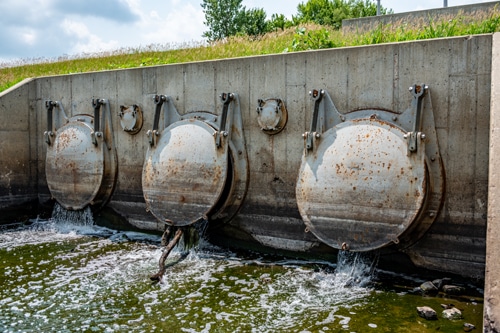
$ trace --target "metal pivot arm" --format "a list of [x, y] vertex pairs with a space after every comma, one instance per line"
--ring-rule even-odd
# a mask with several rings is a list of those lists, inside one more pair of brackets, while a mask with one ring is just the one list
[[[68, 119], [65, 113], [61, 102], [57, 101], [47, 100], [45, 103], [45, 107], [47, 110], [47, 129], [44, 133], [45, 142], [49, 145], [52, 143], [51, 138], [55, 136], [55, 132], [60, 125], [61, 127], [62, 121], [61, 116], [65, 122], [68, 122]], [[58, 108], [60, 112], [54, 114], [55, 111], [54, 108]]]
[[320, 123], [320, 105], [324, 95], [325, 95], [325, 90], [317, 90], [315, 89], [309, 92], [311, 98], [314, 102], [314, 111], [313, 111], [311, 127], [309, 132], [305, 132], [303, 136], [305, 140], [305, 145], [306, 151], [310, 150], [314, 148], [314, 140], [321, 138], [321, 133], [318, 128], [323, 126]]
[[51, 144], [51, 139], [54, 135], [53, 130], [53, 110], [54, 106], [57, 106], [57, 102], [54, 102], [49, 100], [45, 102], [45, 106], [47, 110], [47, 129], [44, 133], [45, 142], [49, 145]]
[[91, 135], [93, 144], [97, 146], [97, 138], [99, 138], [103, 136], [100, 125], [100, 109], [101, 105], [105, 103], [105, 99], [92, 99], [92, 105], [94, 109], [94, 131]]
[[154, 146], [156, 143], [156, 137], [159, 136], [159, 131], [158, 131], [160, 115], [163, 103], [169, 99], [164, 95], [155, 95], [154, 100], [155, 106], [156, 104], [155, 113], [153, 127], [153, 129], [147, 131], [148, 140], [151, 146]]
[[229, 129], [231, 125], [230, 119], [228, 119], [229, 105], [234, 99], [234, 93], [222, 93], [220, 96], [221, 100], [223, 103], [223, 109], [222, 114], [220, 120], [220, 125], [219, 129], [216, 133], [215, 143], [218, 148], [222, 146], [222, 137], [227, 137], [229, 134]]
[[417, 152], [418, 148], [418, 143], [419, 139], [425, 139], [425, 134], [421, 133], [422, 123], [422, 104], [423, 98], [428, 89], [428, 86], [424, 84], [420, 85], [415, 85], [409, 88], [409, 91], [412, 93], [413, 97], [412, 105], [415, 118], [413, 129], [413, 131], [406, 134], [405, 138], [408, 140], [408, 152], [411, 153]]

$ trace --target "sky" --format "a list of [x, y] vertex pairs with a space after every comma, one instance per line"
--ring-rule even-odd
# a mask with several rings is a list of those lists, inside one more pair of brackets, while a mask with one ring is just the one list
[[[53, 59], [112, 51], [152, 47], [171, 47], [192, 46], [203, 42], [202, 34], [209, 29], [204, 24], [204, 14], [201, 6], [202, 0], [26, 0], [0, 0], [0, 65], [7, 63]], [[273, 13], [283, 14], [289, 18], [297, 13], [297, 5], [308, 0], [243, 0], [242, 5], [247, 8], [263, 8], [270, 19]], [[397, 13], [443, 7], [444, 0], [381, 0], [381, 5]], [[448, 7], [491, 1], [467, 0], [447, 0]]]

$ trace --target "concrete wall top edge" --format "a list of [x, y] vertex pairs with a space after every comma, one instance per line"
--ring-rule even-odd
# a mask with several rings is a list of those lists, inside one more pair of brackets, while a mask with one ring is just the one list
[[26, 78], [13, 86], [1, 92], [0, 93], [0, 98], [5, 95], [6, 95], [19, 88], [30, 83], [31, 82], [35, 80], [35, 78]]

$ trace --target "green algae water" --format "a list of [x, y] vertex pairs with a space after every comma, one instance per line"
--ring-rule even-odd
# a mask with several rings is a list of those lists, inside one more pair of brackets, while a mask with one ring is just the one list
[[[185, 253], [175, 248], [168, 260], [169, 267], [161, 283], [151, 283], [149, 276], [157, 271], [161, 252], [159, 236], [128, 232], [120, 232], [93, 226], [60, 226], [49, 222], [28, 227], [0, 231], [0, 332], [437, 332], [464, 332], [464, 323], [474, 324], [477, 332], [481, 331], [483, 305], [481, 295], [465, 296], [457, 298], [429, 297], [409, 292], [423, 281], [393, 273], [374, 270], [374, 275], [352, 274], [360, 267], [337, 267], [332, 263], [260, 257], [256, 255], [235, 253], [207, 244], [201, 244], [198, 249]], [[453, 321], [441, 318], [441, 304], [451, 304], [462, 311], [463, 319]], [[438, 320], [429, 321], [418, 316], [416, 306], [429, 306], [438, 312]], [[357, 283], [350, 283], [354, 275]]]

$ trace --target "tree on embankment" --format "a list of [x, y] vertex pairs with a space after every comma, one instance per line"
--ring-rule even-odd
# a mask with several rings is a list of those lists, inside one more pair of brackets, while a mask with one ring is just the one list
[[[299, 4], [297, 8], [297, 15], [288, 20], [283, 14], [273, 14], [270, 19], [267, 19], [267, 15], [263, 8], [256, 8], [248, 9], [242, 5], [242, 0], [203, 0], [201, 6], [205, 15], [205, 24], [208, 30], [201, 35], [211, 41], [222, 40], [231, 36], [244, 35], [255, 37], [273, 31], [307, 23], [314, 23], [339, 29], [343, 19], [371, 16], [376, 15], [377, 11], [376, 4], [369, 0], [309, 0], [305, 3]], [[393, 13], [392, 11], [381, 7], [381, 14]]]

